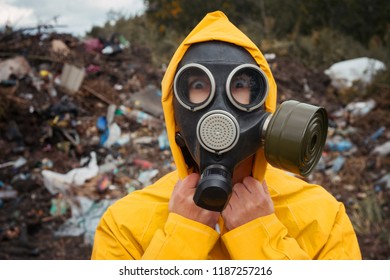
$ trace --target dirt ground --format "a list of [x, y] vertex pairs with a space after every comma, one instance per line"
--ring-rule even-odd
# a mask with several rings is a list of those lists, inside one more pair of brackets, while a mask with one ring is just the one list
[[[158, 141], [163, 129], [158, 100], [158, 88], [164, 70], [151, 67], [150, 53], [146, 48], [134, 46], [115, 55], [103, 55], [97, 51], [86, 51], [81, 42], [71, 37], [55, 34], [44, 39], [40, 38], [9, 37], [0, 44], [1, 60], [20, 54], [25, 55], [36, 76], [42, 68], [54, 74], [61, 71], [64, 62], [90, 69], [77, 93], [72, 93], [56, 85], [57, 95], [51, 95], [47, 88], [36, 89], [30, 78], [20, 78], [15, 86], [0, 86], [0, 165], [23, 157], [27, 163], [17, 168], [10, 166], [0, 168], [0, 191], [16, 191], [16, 196], [0, 199], [0, 259], [90, 259], [91, 245], [83, 236], [60, 236], [56, 233], [72, 215], [69, 202], [61, 212], [58, 202], [71, 200], [77, 196], [83, 196], [95, 201], [120, 198], [132, 190], [142, 188], [146, 183], [140, 179], [142, 171], [158, 170], [151, 179], [152, 181], [174, 169], [169, 150]], [[303, 64], [288, 57], [279, 57], [269, 61], [277, 83], [279, 101], [293, 99], [325, 107], [328, 111], [330, 124], [328, 141], [340, 136], [354, 145], [349, 151], [334, 151], [327, 146], [324, 151], [323, 158], [315, 172], [304, 180], [320, 184], [345, 204], [356, 230], [364, 259], [390, 259], [390, 212], [389, 208], [390, 194], [389, 185], [380, 181], [389, 171], [390, 158], [371, 153], [374, 148], [388, 141], [390, 137], [388, 129], [371, 141], [369, 137], [381, 127], [389, 128], [390, 88], [378, 83], [372, 86], [370, 96], [357, 94], [353, 91], [340, 92], [331, 87], [329, 78], [320, 71], [306, 68]], [[82, 187], [73, 186], [65, 195], [51, 193], [45, 186], [41, 170], [52, 170], [62, 174], [80, 166], [80, 158], [89, 155], [92, 150], [96, 152], [99, 165], [105, 163], [109, 157], [123, 162], [115, 169], [88, 180]], [[106, 115], [109, 103], [147, 111], [154, 117], [153, 121], [140, 123], [122, 113], [115, 114], [115, 121], [124, 132], [129, 133], [131, 140], [127, 143], [106, 148], [99, 144], [101, 134], [96, 126], [98, 118]], [[357, 116], [345, 109], [349, 103], [374, 99], [376, 106], [365, 115]], [[60, 39], [69, 47], [70, 54], [62, 56], [52, 52], [49, 43], [53, 39]], [[345, 160], [340, 170], [335, 169], [335, 160], [338, 156]], [[157, 101], [153, 104], [144, 100], [147, 94]], [[66, 134], [68, 130], [78, 136], [78, 141]], [[103, 185], [103, 179], [108, 180], [108, 185]]]

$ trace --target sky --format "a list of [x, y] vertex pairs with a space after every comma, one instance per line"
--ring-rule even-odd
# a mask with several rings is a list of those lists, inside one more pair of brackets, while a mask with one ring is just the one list
[[65, 26], [66, 27], [58, 27], [57, 31], [63, 33], [71, 33], [76, 36], [84, 36], [86, 32], [91, 30], [92, 26], [102, 26], [108, 19], [107, 14], [110, 10], [121, 13], [126, 16], [141, 14], [144, 10], [144, 0], [0, 0], [0, 30], [8, 23], [15, 29], [27, 27], [35, 27], [39, 24], [49, 24]]

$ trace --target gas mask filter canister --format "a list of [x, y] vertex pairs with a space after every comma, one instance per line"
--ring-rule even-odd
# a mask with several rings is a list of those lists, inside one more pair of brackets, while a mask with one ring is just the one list
[[236, 165], [263, 148], [267, 162], [274, 166], [306, 177], [314, 168], [320, 158], [327, 134], [327, 115], [325, 109], [296, 101], [287, 101], [281, 104], [274, 114], [266, 112], [263, 105], [268, 93], [268, 81], [265, 74], [246, 50], [237, 46], [220, 42], [207, 42], [194, 45], [188, 50], [180, 64], [174, 80], [174, 107], [177, 126], [176, 142], [181, 148], [188, 165], [201, 174], [201, 178], [196, 189], [194, 200], [199, 207], [214, 211], [222, 211], [226, 206], [232, 192], [232, 175]]

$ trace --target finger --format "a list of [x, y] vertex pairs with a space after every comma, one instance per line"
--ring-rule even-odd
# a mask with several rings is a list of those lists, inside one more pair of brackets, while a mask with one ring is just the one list
[[265, 193], [269, 195], [269, 191], [268, 186], [265, 180], [263, 180], [262, 184], [261, 184]]
[[245, 187], [243, 183], [236, 183], [233, 187], [233, 195], [232, 193], [231, 200], [232, 198], [237, 199], [241, 198], [240, 197], [240, 192], [241, 194], [244, 188], [245, 190]]
[[264, 192], [263, 188], [259, 181], [252, 177], [248, 176], [249, 177], [245, 177], [243, 180], [244, 185], [246, 186], [250, 194], [251, 193], [260, 192], [262, 195]]
[[239, 200], [239, 195], [237, 191], [234, 189], [233, 190], [233, 195], [235, 195]]
[[189, 189], [193, 189], [197, 187], [197, 185], [199, 178], [199, 174], [195, 173], [193, 173], [184, 178], [184, 179], [181, 184], [181, 187]]

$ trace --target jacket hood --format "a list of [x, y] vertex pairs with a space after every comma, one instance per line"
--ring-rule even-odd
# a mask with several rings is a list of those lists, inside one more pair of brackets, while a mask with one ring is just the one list
[[[221, 41], [234, 44], [243, 47], [250, 53], [257, 63], [267, 76], [269, 84], [269, 91], [265, 103], [266, 110], [269, 112], [274, 112], [276, 108], [276, 84], [268, 64], [262, 53], [254, 43], [241, 31], [234, 25], [229, 20], [224, 13], [217, 11], [207, 14], [202, 20], [190, 33], [178, 47], [169, 64], [162, 81], [162, 103], [166, 125], [167, 133], [172, 153], [180, 178], [186, 177], [190, 172], [186, 165], [184, 157], [180, 148], [175, 141], [175, 134], [178, 130], [174, 117], [173, 98], [173, 82], [177, 67], [189, 47], [193, 44], [209, 41]], [[256, 154], [252, 169], [253, 176], [260, 181], [262, 181], [266, 170], [267, 164], [264, 154], [264, 150], [260, 149]]]

